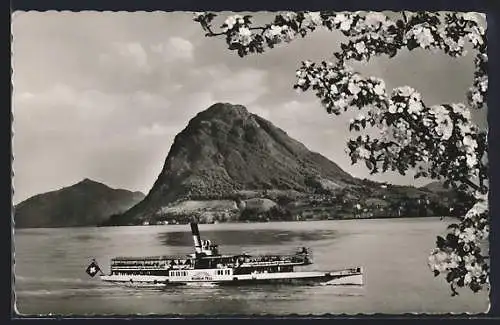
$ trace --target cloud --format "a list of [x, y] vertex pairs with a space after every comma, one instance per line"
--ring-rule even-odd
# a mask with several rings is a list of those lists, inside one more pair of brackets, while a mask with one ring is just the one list
[[136, 64], [140, 67], [144, 67], [147, 66], [147, 55], [144, 49], [141, 44], [137, 43], [127, 43], [125, 44], [117, 44], [118, 48], [120, 54], [126, 57], [130, 57], [135, 60]]
[[245, 68], [235, 71], [230, 70], [226, 65], [222, 64], [204, 66], [190, 72], [191, 78], [198, 80], [195, 85], [206, 89], [210, 91], [215, 101], [224, 102], [230, 102], [235, 104], [250, 105], [254, 103], [258, 99], [269, 91], [268, 76], [267, 71], [253, 68]]
[[188, 60], [188, 61], [193, 59], [194, 46], [190, 41], [185, 39], [181, 37], [171, 37], [166, 43], [162, 43], [151, 45], [151, 50], [153, 53], [161, 55], [164, 61], [169, 62], [180, 60]]
[[168, 134], [174, 134], [175, 136], [175, 128], [165, 126], [157, 123], [153, 123], [151, 126], [147, 126], [139, 128], [138, 133], [143, 136], [162, 136]]
[[32, 99], [35, 97], [33, 93], [29, 92], [24, 92], [16, 96], [15, 97], [15, 98], [22, 102], [31, 100]]
[[109, 51], [98, 56], [99, 63], [104, 67], [108, 69], [129, 69], [133, 72], [150, 73], [151, 69], [149, 62], [148, 54], [140, 43], [136, 42], [114, 42]]

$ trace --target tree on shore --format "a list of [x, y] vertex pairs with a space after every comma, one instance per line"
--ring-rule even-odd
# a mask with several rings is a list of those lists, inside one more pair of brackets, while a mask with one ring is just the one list
[[[416, 172], [415, 177], [426, 177], [444, 182], [445, 186], [475, 198], [457, 224], [450, 225], [445, 236], [439, 236], [429, 258], [429, 266], [436, 276], [444, 274], [454, 296], [458, 287], [467, 287], [476, 292], [489, 285], [489, 260], [481, 245], [489, 235], [487, 131], [479, 128], [471, 118], [471, 110], [485, 109], [488, 85], [487, 70], [487, 42], [485, 30], [475, 13], [401, 12], [390, 16], [377, 12], [278, 12], [272, 21], [264, 25], [254, 26], [251, 15], [230, 15], [216, 31], [213, 23], [217, 15], [211, 12], [195, 13], [194, 20], [200, 24], [207, 37], [224, 37], [230, 51], [234, 51], [240, 56], [263, 53], [281, 44], [290, 42], [299, 37], [305, 37], [320, 28], [341, 32], [349, 40], [341, 44], [340, 51], [333, 53], [333, 59], [320, 62], [303, 61], [296, 73], [297, 79], [293, 87], [299, 90], [314, 92], [328, 113], [338, 115], [352, 109], [359, 109], [364, 113], [349, 121], [349, 130], [356, 134], [348, 141], [347, 146], [352, 163], [364, 162], [371, 174], [393, 170], [405, 175], [410, 169]], [[411, 51], [418, 48], [431, 51], [440, 51], [452, 57], [465, 56], [465, 42], [471, 43], [475, 53], [475, 71], [467, 103], [450, 103], [428, 106], [418, 91], [409, 86], [403, 86], [390, 90], [386, 89], [384, 80], [374, 77], [364, 77], [350, 66], [353, 61], [366, 62], [377, 56], [395, 57], [402, 48]], [[378, 136], [367, 135], [365, 131], [371, 128], [377, 130]]]

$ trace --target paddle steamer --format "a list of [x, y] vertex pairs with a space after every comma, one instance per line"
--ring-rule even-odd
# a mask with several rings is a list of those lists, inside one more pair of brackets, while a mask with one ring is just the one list
[[[105, 274], [101, 272], [100, 279], [109, 282], [140, 286], [199, 285], [236, 285], [252, 283], [290, 283], [317, 282], [334, 285], [363, 285], [363, 269], [359, 267], [330, 271], [298, 271], [294, 268], [307, 266], [312, 264], [310, 251], [305, 247], [290, 255], [265, 255], [253, 256], [245, 254], [237, 255], [224, 255], [219, 253], [218, 245], [212, 244], [211, 240], [201, 240], [198, 224], [193, 222], [191, 226], [195, 252], [185, 256], [122, 257], [116, 257], [111, 260], [110, 274]], [[100, 269], [94, 260], [86, 271], [93, 277]]]

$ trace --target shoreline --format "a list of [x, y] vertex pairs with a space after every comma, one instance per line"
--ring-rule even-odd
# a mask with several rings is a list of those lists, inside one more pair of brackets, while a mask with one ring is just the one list
[[[278, 220], [262, 221], [235, 221], [212, 223], [199, 223], [205, 225], [228, 224], [255, 224], [278, 223], [287, 223], [308, 222], [341, 221], [364, 220], [380, 220], [393, 219], [397, 220], [418, 219], [431, 219], [431, 218], [443, 220], [459, 220], [459, 217], [447, 216], [429, 216], [425, 217], [370, 217], [348, 218], [331, 219], [311, 220], [292, 220], [282, 221]], [[48, 227], [36, 227], [14, 228], [14, 231], [19, 230], [48, 229], [78, 228], [105, 228], [128, 227], [139, 227], [178, 226], [189, 225], [186, 223], [179, 223], [175, 224], [166, 224], [136, 225], [108, 225], [104, 226], [98, 225], [72, 226]]]

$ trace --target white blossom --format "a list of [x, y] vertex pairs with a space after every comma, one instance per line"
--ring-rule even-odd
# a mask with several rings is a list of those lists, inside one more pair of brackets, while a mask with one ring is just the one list
[[474, 151], [477, 147], [477, 141], [475, 140], [470, 136], [465, 136], [463, 139], [463, 144], [466, 148], [467, 152], [474, 152]]
[[317, 25], [321, 25], [322, 23], [322, 19], [320, 13], [321, 12], [309, 12], [304, 15], [306, 19], [310, 20], [313, 24]]
[[461, 104], [452, 104], [452, 109], [454, 113], [462, 115], [464, 118], [469, 119], [470, 119], [470, 110], [465, 107], [465, 105]]
[[368, 159], [370, 156], [370, 151], [363, 147], [359, 147], [361, 148], [358, 148], [358, 154], [361, 158]]
[[420, 101], [411, 100], [409, 103], [408, 113], [410, 114], [417, 113], [421, 111], [422, 111], [423, 107]]
[[246, 46], [250, 44], [252, 40], [252, 33], [250, 29], [246, 27], [240, 27], [238, 31], [238, 40], [242, 45]]
[[486, 91], [488, 88], [488, 80], [487, 76], [483, 76], [480, 80], [479, 83], [480, 88], [479, 86], [479, 88], [482, 92], [486, 92]]
[[284, 39], [286, 42], [290, 42], [295, 36], [295, 32], [289, 28], [289, 27], [285, 25], [286, 26], [282, 26], [282, 34], [284, 34]]
[[233, 27], [236, 23], [243, 24], [243, 17], [240, 15], [232, 15], [234, 16], [229, 16], [224, 23], [228, 26], [224, 28], [224, 31], [226, 31], [233, 28]]
[[453, 38], [445, 36], [444, 38], [444, 42], [450, 49], [450, 51], [456, 52], [460, 52], [460, 53], [464, 54], [466, 53], [462, 53], [464, 48], [465, 42], [463, 37], [459, 37], [457, 41], [456, 42]]
[[374, 93], [380, 96], [384, 94], [385, 90], [385, 83], [382, 81], [374, 86]]
[[396, 89], [397, 93], [401, 95], [401, 96], [408, 97], [415, 91], [412, 87], [407, 86], [403, 86]]
[[477, 163], [477, 158], [475, 154], [473, 153], [467, 153], [466, 157], [466, 161], [467, 165], [471, 168], [475, 167]]
[[271, 27], [266, 31], [267, 36], [271, 38], [281, 35], [282, 29], [282, 27], [277, 25], [271, 25]]
[[345, 99], [341, 98], [337, 100], [333, 103], [335, 107], [338, 107], [339, 109], [343, 109], [348, 106], [348, 102]]
[[357, 43], [356, 43], [354, 47], [355, 47], [356, 51], [361, 54], [367, 52], [367, 49], [364, 42], [362, 41]]
[[477, 16], [477, 13], [472, 12], [468, 12], [466, 13], [462, 13], [462, 15], [461, 15], [464, 20], [466, 20], [474, 22], [477, 24], [481, 23], [480, 22]]
[[472, 101], [475, 103], [479, 103], [483, 101], [482, 95], [480, 93], [476, 92], [477, 93], [474, 93], [472, 97]]
[[289, 21], [293, 21], [297, 17], [297, 13], [293, 12], [286, 12], [284, 16], [285, 20]]
[[480, 27], [474, 27], [470, 30], [472, 31], [467, 35], [469, 39], [475, 46], [480, 45], [481, 45], [484, 43], [482, 35], [484, 35], [484, 31], [482, 31]]
[[397, 112], [397, 107], [392, 101], [389, 105], [388, 109], [389, 113], [394, 114]]
[[348, 31], [351, 27], [352, 22], [352, 18], [349, 17], [342, 13], [336, 15], [333, 21], [336, 24], [340, 23], [340, 30], [344, 31]]
[[474, 242], [476, 238], [475, 231], [473, 228], [469, 227], [465, 229], [459, 234], [459, 241], [464, 242]]
[[414, 26], [407, 34], [407, 37], [411, 38], [413, 35], [417, 42], [422, 48], [426, 48], [428, 47], [435, 41], [430, 29], [430, 28], [422, 26], [423, 25], [416, 25], [418, 26]]
[[379, 25], [386, 20], [386, 16], [383, 14], [379, 12], [369, 12], [365, 17], [365, 23], [368, 25], [373, 26], [377, 26]]
[[357, 95], [361, 90], [361, 89], [357, 84], [353, 83], [349, 83], [348, 88], [349, 92], [354, 95]]

